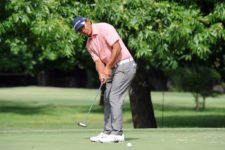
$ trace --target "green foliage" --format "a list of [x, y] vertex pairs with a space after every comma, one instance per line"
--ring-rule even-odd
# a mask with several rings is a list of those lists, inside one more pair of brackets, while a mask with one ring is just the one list
[[[87, 17], [96, 22], [109, 22], [117, 28], [125, 43], [137, 59], [145, 59], [151, 67], [160, 68], [176, 68], [187, 62], [196, 61], [203, 61], [211, 60], [211, 64], [218, 63], [217, 56], [214, 55], [215, 51], [220, 57], [223, 50], [223, 44], [225, 39], [224, 20], [225, 4], [221, 2], [213, 3], [213, 9], [206, 15], [202, 16], [202, 10], [198, 8], [199, 4], [194, 1], [187, 2], [180, 0], [167, 1], [153, 0], [124, 0], [120, 1], [102, 0], [77, 1], [71, 0], [64, 0], [60, 1], [52, 0], [20, 0], [22, 1], [13, 0], [9, 1], [3, 0], [0, 7], [3, 8], [0, 18], [0, 53], [1, 51], [0, 60], [1, 62], [0, 71], [23, 71], [32, 73], [37, 69], [45, 68], [47, 62], [52, 62], [60, 60], [64, 60], [65, 68], [67, 63], [71, 67], [76, 63], [80, 63], [88, 66], [90, 61], [86, 61], [87, 55], [84, 45], [85, 39], [81, 36], [73, 31], [71, 24], [74, 16], [82, 15]], [[224, 71], [224, 56], [220, 61], [220, 70]], [[13, 65], [9, 62], [16, 62]], [[185, 5], [180, 5], [180, 3], [185, 3]]]
[[[207, 67], [196, 65], [192, 65], [194, 66], [188, 67], [179, 68], [173, 71], [169, 71], [168, 74], [174, 84], [173, 86], [177, 89], [181, 90], [182, 91], [191, 92], [195, 99], [196, 105], [196, 111], [197, 109], [198, 111], [201, 104], [204, 111], [205, 107], [205, 102], [206, 98], [211, 96], [212, 97], [217, 96], [223, 93], [218, 92], [213, 89], [214, 86], [218, 85], [222, 86], [221, 77], [221, 75], [215, 70], [211, 69]], [[200, 95], [203, 99], [203, 101], [204, 102], [200, 103], [199, 98]]]
[[[152, 67], [175, 68], [187, 61], [192, 61], [193, 58], [197, 58], [200, 60], [207, 60], [208, 56], [212, 53], [212, 49], [211, 49], [218, 39], [223, 35], [224, 29], [223, 25], [218, 21], [211, 25], [211, 21], [208, 25], [203, 22], [204, 19], [208, 20], [210, 19], [202, 17], [199, 9], [195, 8], [191, 8], [187, 9], [172, 2], [148, 0], [139, 1], [125, 0], [120, 3], [115, 2], [113, 3], [107, 3], [103, 0], [96, 2], [95, 11], [97, 12], [96, 17], [98, 21], [103, 21], [111, 23], [116, 26], [129, 48], [130, 48], [138, 59], [146, 59]], [[218, 10], [223, 9], [219, 7]]]
[[[212, 91], [212, 87], [215, 85], [220, 83], [221, 76], [214, 70], [206, 67], [200, 66], [191, 66], [193, 67], [188, 67], [180, 68], [170, 73], [172, 73], [171, 77], [177, 86], [181, 88], [179, 89], [183, 89], [186, 91], [197, 93], [203, 93], [203, 94], [208, 92], [208, 91]], [[203, 92], [206, 91], [207, 91], [207, 92]]]
[[198, 95], [202, 96], [205, 100], [206, 97], [212, 96], [216, 96], [219, 94], [218, 92], [213, 90], [213, 86], [221, 84], [221, 77], [219, 73], [215, 70], [205, 67], [196, 65], [196, 66], [187, 67], [181, 68], [176, 69], [175, 71], [171, 72], [168, 73], [173, 82], [175, 87], [183, 91], [187, 91], [193, 93], [193, 95], [198, 97]]
[[[7, 64], [0, 67], [0, 71], [8, 71], [12, 70], [22, 72], [32, 73], [36, 69], [35, 66], [41, 66], [44, 68], [46, 61], [55, 61], [59, 59], [63, 59], [69, 63], [71, 60], [75, 61], [71, 64], [77, 63], [76, 59], [74, 59], [71, 57], [75, 57], [77, 53], [84, 51], [83, 46], [84, 39], [78, 35], [74, 33], [69, 21], [62, 18], [66, 16], [71, 19], [74, 14], [72, 14], [72, 9], [74, 5], [79, 10], [79, 2], [65, 1], [60, 2], [53, 0], [47, 0], [49, 1], [41, 0], [42, 1], [37, 0], [29, 1], [22, 0], [20, 1], [12, 0], [10, 1], [4, 1], [4, 10], [6, 14], [8, 14], [0, 24], [0, 35], [1, 37], [0, 42], [1, 44], [0, 49], [1, 53], [0, 57], [3, 64]], [[11, 58], [15, 58], [15, 65], [11, 65]], [[71, 3], [70, 7], [70, 11], [68, 11], [68, 4], [66, 5], [64, 3]], [[4, 57], [7, 55], [7, 58]], [[68, 58], [71, 58], [69, 61]]]

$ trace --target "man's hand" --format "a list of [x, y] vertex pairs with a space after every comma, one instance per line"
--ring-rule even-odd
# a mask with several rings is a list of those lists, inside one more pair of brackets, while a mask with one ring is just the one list
[[110, 77], [112, 73], [112, 69], [106, 66], [104, 69], [104, 73], [107, 79], [110, 78]]
[[106, 83], [107, 78], [105, 74], [101, 73], [99, 75], [99, 79], [101, 83], [102, 84]]
[[102, 84], [106, 83], [106, 81], [110, 78], [112, 73], [112, 69], [111, 68], [105, 67], [103, 71], [103, 73], [99, 73], [99, 79]]
[[104, 72], [105, 66], [103, 62], [99, 59], [100, 60], [95, 61], [96, 67], [96, 69], [98, 73], [100, 82], [102, 83], [100, 84], [104, 84], [105, 83], [107, 78]]

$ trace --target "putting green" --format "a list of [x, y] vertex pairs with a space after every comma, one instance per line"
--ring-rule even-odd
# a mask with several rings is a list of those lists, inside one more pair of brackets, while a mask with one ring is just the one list
[[[215, 128], [211, 129], [201, 128], [177, 128], [175, 129], [137, 129], [125, 130], [126, 142], [122, 143], [104, 144], [98, 143], [94, 143], [89, 141], [89, 137], [95, 135], [100, 132], [100, 130], [90, 129], [75, 129], [41, 130], [0, 130], [0, 148], [3, 150], [85, 150], [89, 149], [94, 150], [124, 150], [128, 149], [139, 150], [163, 150], [167, 149], [176, 150], [202, 150], [200, 149], [209, 150], [224, 150], [225, 146], [225, 128]], [[132, 147], [127, 147], [127, 142], [132, 143]]]

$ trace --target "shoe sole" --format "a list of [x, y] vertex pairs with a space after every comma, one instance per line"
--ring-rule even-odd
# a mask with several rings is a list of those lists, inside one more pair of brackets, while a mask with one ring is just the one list
[[122, 141], [114, 141], [104, 142], [100, 141], [100, 143], [122, 143], [126, 141], [124, 140]]
[[101, 142], [99, 141], [89, 140], [92, 142]]

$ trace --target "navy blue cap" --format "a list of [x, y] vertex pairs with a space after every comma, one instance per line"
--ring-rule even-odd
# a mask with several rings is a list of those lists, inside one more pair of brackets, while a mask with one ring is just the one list
[[84, 26], [86, 19], [85, 17], [79, 16], [75, 18], [72, 24], [73, 25], [73, 29], [74, 27], [76, 31], [79, 31], [80, 28]]

